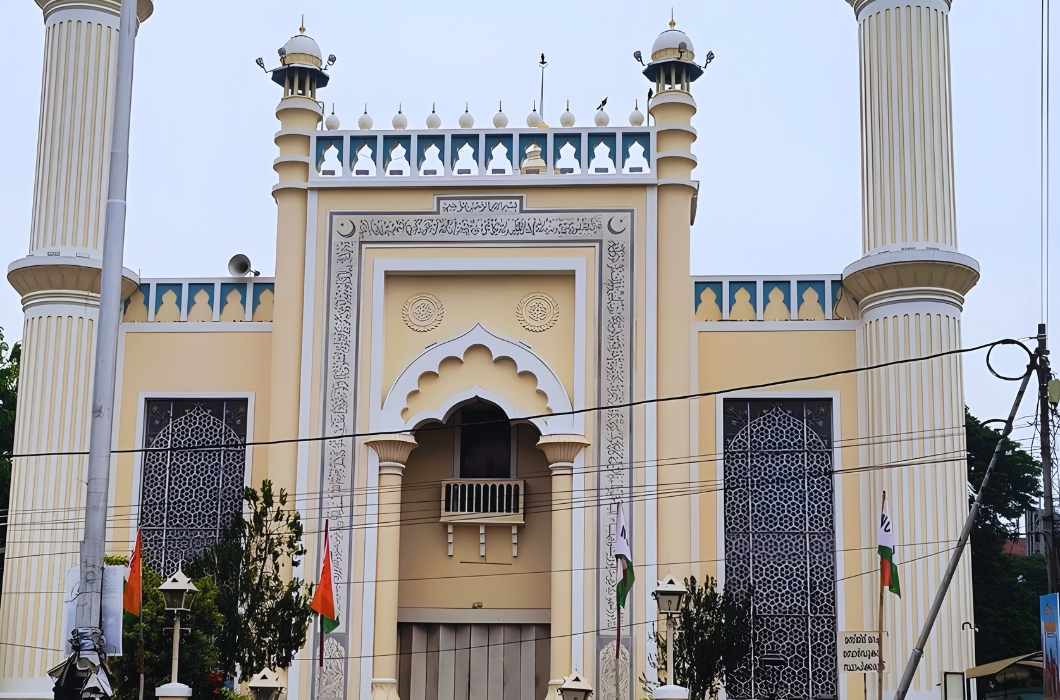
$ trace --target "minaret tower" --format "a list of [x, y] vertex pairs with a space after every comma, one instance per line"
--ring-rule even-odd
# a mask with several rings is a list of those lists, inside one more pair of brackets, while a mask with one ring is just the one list
[[[283, 88], [283, 95], [274, 111], [281, 125], [274, 141], [280, 152], [273, 164], [279, 180], [272, 190], [277, 208], [275, 287], [271, 364], [270, 439], [292, 438], [299, 435], [300, 377], [299, 369], [302, 360], [303, 322], [307, 238], [316, 235], [315, 225], [306, 224], [308, 213], [316, 209], [316, 192], [308, 190], [311, 138], [323, 119], [323, 105], [317, 101], [317, 90], [327, 85], [329, 80], [321, 50], [315, 40], [308, 36], [303, 25], [278, 51], [281, 65], [270, 72], [272, 80]], [[267, 475], [276, 485], [299, 498], [305, 498], [305, 494], [296, 494], [295, 469], [298, 459], [297, 444], [287, 443], [273, 446], [256, 453], [255, 460], [266, 457]], [[334, 64], [335, 56], [328, 56], [328, 65]]]
[[[292, 37], [279, 51], [281, 66], [271, 71], [272, 80], [283, 87], [284, 93], [275, 111], [281, 127], [274, 139], [280, 154], [273, 164], [280, 180], [272, 189], [277, 205], [277, 232], [271, 385], [270, 436], [292, 437], [298, 435], [299, 394], [300, 378], [297, 370], [301, 360], [303, 296], [305, 273], [306, 236], [315, 234], [307, 231], [309, 161], [311, 137], [323, 118], [323, 108], [316, 98], [317, 89], [326, 86], [329, 80], [318, 44], [301, 29], [299, 34]], [[291, 477], [298, 456], [295, 444], [271, 445], [268, 451], [269, 477], [292, 494], [295, 486]]]
[[[29, 254], [8, 267], [8, 280], [21, 295], [25, 317], [14, 453], [87, 452], [90, 402], [110, 156], [120, 9], [119, 0], [36, 0], [44, 12], [45, 38], [43, 80]], [[85, 456], [18, 458], [13, 463], [10, 518], [0, 623], [0, 697], [50, 697], [52, 683], [46, 671], [64, 657], [62, 650], [69, 633], [61, 619], [65, 570], [78, 564], [78, 544], [82, 538]], [[137, 17], [141, 22], [153, 13], [152, 0], [138, 0]], [[128, 295], [139, 281], [126, 269], [123, 290]]]
[[[693, 201], [699, 183], [691, 178], [697, 162], [691, 150], [697, 134], [690, 123], [698, 108], [690, 91], [691, 84], [703, 74], [703, 68], [695, 63], [694, 47], [690, 38], [671, 20], [670, 27], [659, 35], [652, 48], [651, 61], [642, 73], [655, 85], [649, 111], [657, 127], [655, 152], [658, 179], [656, 211], [658, 231], [653, 276], [657, 281], [656, 307], [649, 310], [649, 316], [657, 318], [657, 338], [684, 338], [688, 331], [688, 319], [694, 315], [688, 270]], [[689, 403], [679, 402], [662, 402], [657, 406], [658, 484], [660, 491], [683, 488], [690, 480], [688, 430], [690, 420]], [[658, 562], [689, 562], [693, 559], [689, 537], [692, 503], [690, 498], [666, 498], [665, 508], [658, 508]], [[691, 355], [688, 343], [658, 342], [657, 367], [646, 370], [656, 375], [657, 396], [675, 396], [687, 393], [690, 380]], [[688, 564], [674, 566], [671, 572], [680, 579], [693, 572]], [[646, 512], [646, 518], [652, 519], [653, 503]], [[660, 570], [657, 578], [661, 578], [668, 572]], [[649, 611], [654, 616], [654, 602]]]
[[[851, 0], [859, 26], [861, 81], [863, 218], [863, 258], [844, 269], [843, 289], [862, 319], [860, 361], [864, 366], [924, 356], [961, 348], [961, 313], [965, 295], [980, 277], [977, 262], [957, 250], [950, 81], [949, 0]], [[948, 560], [947, 542], [956, 541], [968, 511], [965, 452], [962, 362], [958, 355], [933, 360], [903, 364], [859, 377], [864, 445], [860, 460], [863, 465], [888, 465], [909, 460], [909, 468], [882, 468], [863, 475], [862, 510], [878, 519], [882, 492], [886, 490], [899, 545], [904, 601], [885, 597], [884, 694], [888, 698], [895, 689]], [[970, 559], [965, 553], [912, 686], [912, 692], [935, 693], [945, 671], [959, 672], [973, 665], [973, 635], [960, 627], [973, 620]], [[877, 628], [878, 582], [863, 587], [866, 630]], [[861, 545], [875, 550], [875, 527], [864, 530]], [[876, 566], [866, 554], [865, 568]], [[939, 543], [905, 547], [903, 543]]]

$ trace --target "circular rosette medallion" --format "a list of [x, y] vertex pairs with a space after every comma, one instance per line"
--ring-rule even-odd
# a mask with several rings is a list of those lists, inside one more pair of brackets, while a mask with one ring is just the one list
[[409, 297], [404, 304], [402, 310], [402, 316], [405, 323], [412, 331], [423, 332], [428, 332], [438, 327], [443, 319], [444, 309], [440, 299], [428, 293], [421, 293]]
[[516, 314], [521, 325], [527, 330], [533, 332], [541, 332], [552, 328], [558, 320], [559, 312], [559, 306], [557, 301], [549, 295], [544, 293], [531, 293], [523, 297], [517, 305]]

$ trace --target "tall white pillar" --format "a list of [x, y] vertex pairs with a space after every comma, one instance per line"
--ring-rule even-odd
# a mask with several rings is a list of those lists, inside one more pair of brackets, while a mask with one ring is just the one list
[[[87, 452], [90, 399], [101, 265], [118, 39], [119, 0], [36, 0], [43, 10], [46, 33], [36, 172], [29, 254], [8, 267], [8, 280], [22, 296], [25, 320], [14, 453]], [[61, 455], [14, 459], [4, 584], [0, 609], [0, 697], [51, 697], [52, 682], [46, 671], [63, 658], [63, 646], [69, 634], [61, 619], [65, 570], [77, 565], [82, 529], [86, 457]], [[152, 13], [152, 0], [139, 0], [138, 17], [142, 21]], [[123, 290], [130, 294], [139, 280], [126, 269]]]
[[[961, 348], [961, 313], [965, 295], [979, 279], [977, 261], [958, 252], [955, 219], [948, 20], [949, 0], [848, 0], [854, 7], [859, 26], [862, 132], [863, 258], [844, 269], [844, 292], [855, 301], [863, 323], [859, 349], [862, 366], [925, 356]], [[862, 425], [861, 464], [881, 467], [862, 476], [863, 523], [862, 546], [874, 549], [882, 491], [887, 493], [896, 530], [903, 597], [885, 596], [884, 695], [888, 698], [895, 690], [968, 511], [965, 449], [962, 362], [958, 355], [872, 371], [859, 378]], [[963, 671], [974, 664], [974, 639], [961, 625], [973, 619], [970, 556], [966, 551], [910, 692], [913, 697], [938, 697], [944, 671]], [[871, 574], [863, 580], [861, 606], [868, 629], [878, 625], [879, 577]], [[862, 567], [875, 570], [878, 558], [866, 554]]]

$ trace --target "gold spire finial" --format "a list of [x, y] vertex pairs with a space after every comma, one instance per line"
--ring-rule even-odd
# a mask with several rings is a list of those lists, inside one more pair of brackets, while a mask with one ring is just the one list
[[670, 29], [674, 29], [676, 25], [676, 23], [674, 19], [674, 11], [672, 6], [671, 11], [671, 19], [669, 23]]
[[304, 25], [304, 14], [302, 14], [300, 27], [299, 29], [301, 34], [305, 34], [306, 28]]

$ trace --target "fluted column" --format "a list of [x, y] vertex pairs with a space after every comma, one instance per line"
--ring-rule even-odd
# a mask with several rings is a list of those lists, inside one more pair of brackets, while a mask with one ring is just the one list
[[411, 451], [417, 447], [416, 440], [410, 435], [399, 434], [373, 439], [367, 443], [377, 454], [379, 461], [378, 496], [378, 520], [374, 652], [371, 700], [398, 700], [397, 683], [397, 640], [400, 545], [401, 491], [404, 468]]
[[550, 466], [552, 489], [551, 573], [550, 624], [551, 647], [549, 688], [547, 700], [554, 700], [558, 697], [556, 689], [562, 684], [564, 677], [572, 673], [572, 644], [573, 578], [572, 539], [573, 478], [574, 462], [578, 455], [590, 442], [582, 435], [550, 435], [541, 437], [537, 445], [545, 454]]
[[[45, 41], [37, 156], [28, 255], [8, 266], [8, 279], [22, 299], [25, 318], [14, 453], [66, 453], [87, 451], [92, 377], [113, 114], [120, 3], [116, 0], [37, 0], [44, 13]], [[78, 565], [78, 544], [82, 537], [86, 456], [59, 456], [14, 458], [5, 573], [0, 615], [0, 697], [23, 697], [49, 693], [53, 684], [46, 671], [62, 658], [63, 645], [69, 634], [62, 621], [62, 594], [67, 569]], [[130, 294], [138, 283], [136, 275], [126, 269], [123, 292]], [[152, 13], [151, 0], [139, 0], [138, 17], [141, 22]]]
[[[949, 0], [857, 0], [854, 5], [859, 25], [861, 73], [863, 209], [863, 258], [844, 269], [843, 291], [856, 305], [863, 324], [859, 352], [862, 366], [918, 358], [960, 348], [963, 299], [979, 278], [977, 261], [958, 252], [954, 206], [948, 19]], [[902, 364], [866, 373], [860, 380], [859, 400], [864, 429], [860, 463], [881, 468], [861, 474], [862, 546], [873, 552], [882, 491], [887, 492], [896, 533], [904, 599], [885, 596], [884, 697], [892, 696], [947, 564], [951, 543], [956, 541], [968, 511], [965, 450], [962, 363], [959, 355]], [[963, 622], [973, 622], [970, 557], [966, 552], [934, 629], [911, 690], [937, 695], [943, 672], [962, 671], [974, 664], [973, 636], [960, 630]], [[868, 577], [861, 587], [865, 629], [874, 629], [878, 623], [879, 578]], [[866, 555], [861, 563], [865, 570], [876, 570], [879, 559]]]
[[949, 50], [948, 0], [852, 0], [858, 18], [861, 67], [861, 86], [864, 252], [886, 247], [895, 248], [917, 244], [957, 248], [954, 203], [953, 154]]

